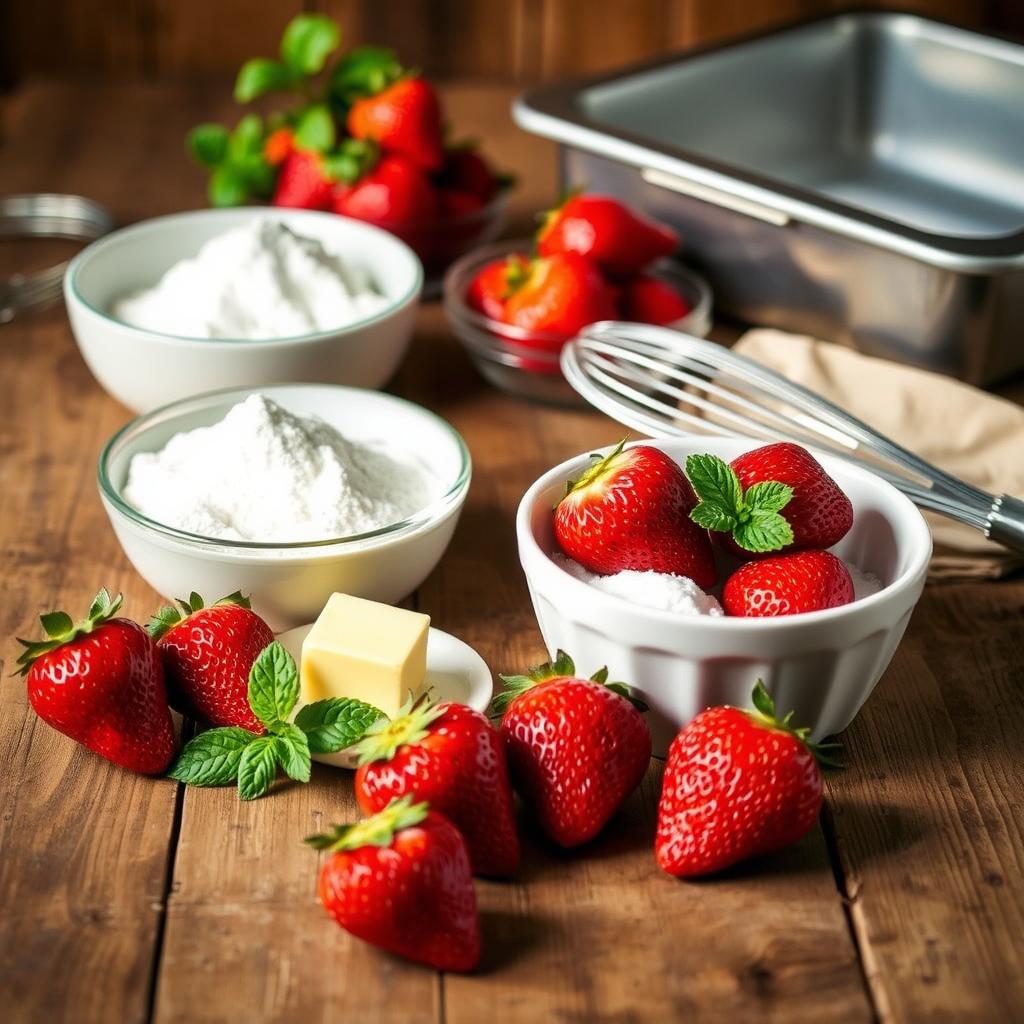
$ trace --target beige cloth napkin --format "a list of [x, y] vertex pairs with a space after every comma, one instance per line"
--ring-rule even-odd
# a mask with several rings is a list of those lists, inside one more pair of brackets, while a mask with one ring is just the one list
[[[885, 435], [939, 467], [987, 491], [1024, 496], [1024, 408], [948, 377], [860, 354], [838, 345], [770, 329], [753, 329], [742, 336], [733, 349], [820, 394]], [[987, 540], [982, 534], [946, 518], [926, 512], [936, 545], [930, 572], [934, 579], [995, 579], [1024, 565], [1024, 559]]]

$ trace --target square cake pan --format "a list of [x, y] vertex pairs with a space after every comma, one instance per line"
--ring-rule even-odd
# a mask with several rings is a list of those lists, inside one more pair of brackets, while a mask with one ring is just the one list
[[535, 88], [515, 101], [513, 115], [519, 126], [560, 143], [564, 183], [617, 195], [680, 230], [686, 259], [709, 276], [720, 308], [752, 323], [804, 332], [984, 385], [1024, 367], [1024, 46], [908, 14], [862, 12], [834, 15], [617, 73]]

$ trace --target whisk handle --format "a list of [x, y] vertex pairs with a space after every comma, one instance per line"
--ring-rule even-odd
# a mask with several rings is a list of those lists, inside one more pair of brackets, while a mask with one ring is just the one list
[[1024, 501], [1005, 494], [996, 497], [988, 516], [987, 537], [1017, 553], [1024, 554]]

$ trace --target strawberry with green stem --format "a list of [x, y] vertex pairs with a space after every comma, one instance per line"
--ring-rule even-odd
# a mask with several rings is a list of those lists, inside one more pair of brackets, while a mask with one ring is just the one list
[[156, 642], [163, 661], [169, 701], [172, 707], [193, 719], [219, 726], [236, 726], [261, 734], [265, 726], [251, 709], [248, 699], [248, 682], [251, 670], [258, 656], [275, 639], [272, 630], [252, 609], [248, 599], [238, 591], [207, 607], [200, 596], [193, 591], [188, 600], [178, 599], [178, 607], [168, 605], [160, 608], [147, 625], [147, 630]]
[[219, 786], [237, 782], [240, 798], [247, 801], [266, 794], [281, 768], [294, 781], [309, 782], [312, 753], [334, 753], [355, 744], [384, 713], [366, 703], [346, 698], [331, 698], [306, 705], [291, 720], [299, 692], [298, 670], [292, 657], [279, 641], [271, 642], [253, 663], [248, 680], [248, 702], [252, 712], [267, 732], [261, 736], [238, 726], [215, 728], [201, 733], [187, 743], [168, 774], [172, 778], [195, 786]]
[[742, 454], [728, 464], [716, 456], [696, 453], [686, 459], [686, 474], [700, 501], [690, 514], [694, 522], [720, 535], [720, 543], [735, 554], [747, 558], [800, 549], [825, 549], [837, 543], [852, 527], [853, 511], [849, 498], [809, 451], [797, 444], [784, 442], [767, 445]]
[[483, 714], [463, 704], [448, 702], [434, 704], [426, 696], [409, 701], [393, 721], [382, 719], [370, 726], [365, 737], [354, 747], [360, 761], [353, 785], [361, 809], [367, 814], [382, 810], [393, 798], [412, 794], [449, 818], [465, 837], [474, 873], [494, 877], [510, 876], [517, 868], [520, 853], [503, 739]]
[[400, 957], [443, 971], [470, 971], [478, 964], [481, 949], [480, 928], [468, 854], [463, 837], [450, 821], [425, 802], [414, 803], [412, 794], [395, 800], [374, 816], [353, 825], [335, 826], [326, 833], [307, 837], [306, 844], [329, 854], [319, 873], [318, 894], [325, 909], [348, 933]]
[[819, 764], [833, 765], [828, 753], [833, 746], [810, 743], [809, 730], [792, 725], [792, 711], [779, 720], [772, 699], [759, 680], [752, 693], [753, 710], [724, 706], [705, 709], [678, 733], [669, 750], [659, 805], [655, 843], [656, 861], [665, 872], [678, 877], [692, 877], [715, 873], [747, 859], [775, 852], [799, 840], [816, 824], [822, 804], [822, 778]]
[[514, 785], [532, 808], [544, 832], [558, 845], [569, 848], [593, 839], [643, 779], [651, 756], [651, 736], [641, 712], [647, 707], [631, 696], [629, 687], [622, 683], [609, 683], [607, 669], [600, 670], [590, 680], [577, 677], [571, 657], [559, 650], [554, 662], [539, 666], [524, 675], [501, 677], [506, 688], [494, 699], [491, 710], [502, 715], [500, 729], [505, 741]]
[[143, 774], [163, 773], [174, 756], [174, 729], [166, 694], [163, 668], [157, 646], [143, 628], [131, 620], [116, 617], [123, 601], [120, 595], [112, 599], [106, 589], [100, 589], [84, 618], [75, 623], [65, 611], [53, 611], [40, 617], [46, 639], [35, 641], [17, 639], [25, 649], [18, 659], [19, 673], [26, 677], [29, 702], [38, 716], [50, 726], [115, 764]]

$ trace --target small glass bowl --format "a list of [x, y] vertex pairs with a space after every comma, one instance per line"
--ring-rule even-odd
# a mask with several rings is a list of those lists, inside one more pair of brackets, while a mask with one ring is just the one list
[[[475, 249], [452, 265], [445, 276], [443, 290], [445, 311], [453, 331], [463, 344], [479, 372], [496, 387], [518, 396], [559, 405], [578, 406], [587, 404], [563, 378], [559, 364], [560, 351], [568, 339], [559, 334], [531, 331], [494, 320], [471, 308], [464, 300], [471, 282], [483, 267], [495, 260], [514, 254], [530, 255], [532, 241], [519, 239], [501, 242]], [[701, 337], [706, 336], [711, 327], [712, 291], [703, 278], [673, 261], [665, 260], [650, 269], [650, 273], [674, 286], [691, 306], [690, 314], [672, 326], [684, 332]]]

